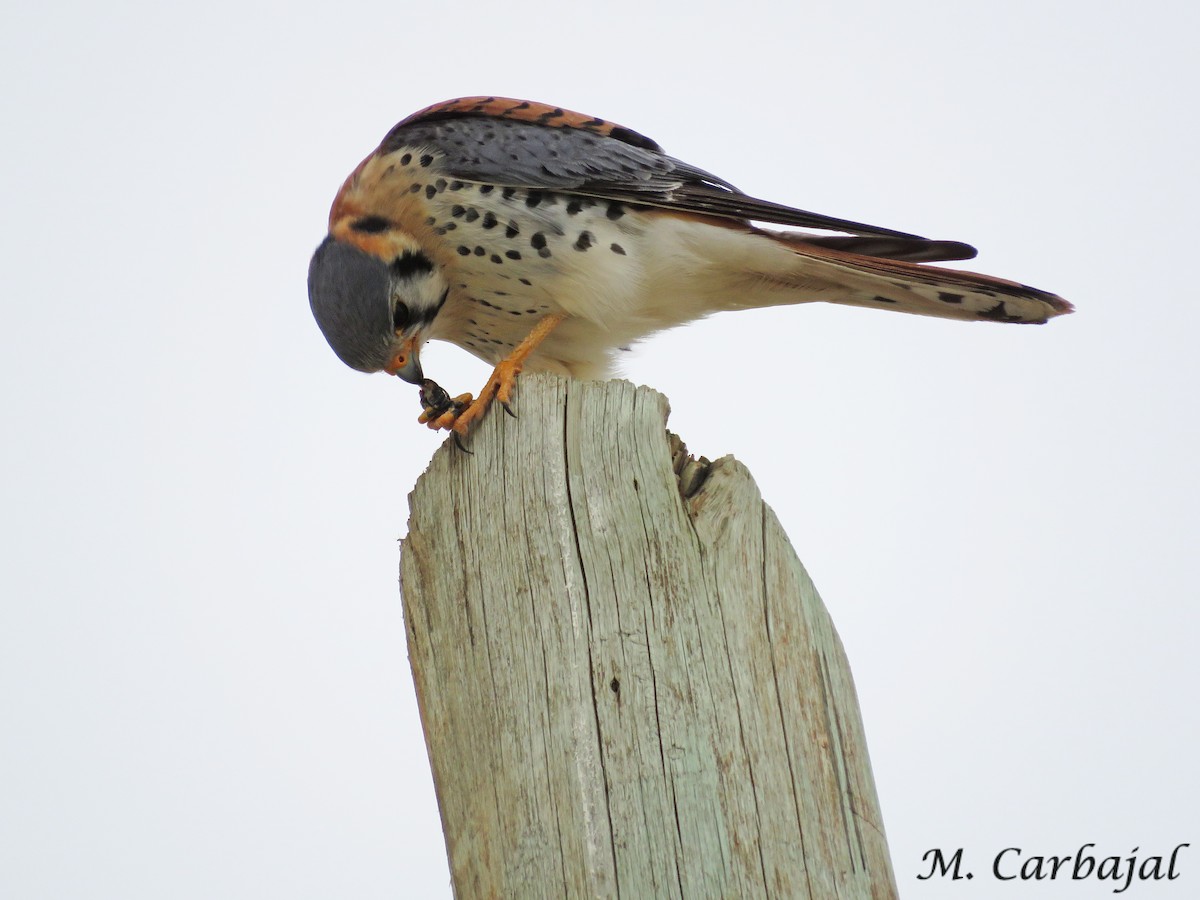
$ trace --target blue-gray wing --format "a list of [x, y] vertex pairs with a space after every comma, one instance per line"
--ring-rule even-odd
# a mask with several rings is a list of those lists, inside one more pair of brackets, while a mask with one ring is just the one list
[[[377, 152], [388, 153], [403, 147], [436, 149], [447, 173], [459, 178], [503, 186], [556, 191], [748, 222], [759, 222], [841, 232], [852, 235], [894, 238], [906, 243], [925, 239], [903, 232], [808, 212], [746, 195], [724, 179], [663, 153], [656, 143], [635, 132], [595, 118], [529, 102], [491, 98], [467, 98], [433, 106], [401, 122], [386, 137]], [[946, 258], [966, 258], [974, 252], [965, 244], [938, 242], [957, 253]]]

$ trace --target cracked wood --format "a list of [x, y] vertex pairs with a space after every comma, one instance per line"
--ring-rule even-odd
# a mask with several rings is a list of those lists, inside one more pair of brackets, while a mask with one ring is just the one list
[[490, 414], [472, 437], [470, 456], [443, 445], [412, 493], [409, 536], [402, 542], [401, 575], [410, 655], [437, 791], [457, 897], [667, 897], [892, 898], [896, 890], [850, 671], [831, 621], [799, 560], [745, 468], [732, 459], [692, 461], [667, 439], [665, 397], [624, 382], [584, 382], [527, 374], [516, 391], [517, 420]]

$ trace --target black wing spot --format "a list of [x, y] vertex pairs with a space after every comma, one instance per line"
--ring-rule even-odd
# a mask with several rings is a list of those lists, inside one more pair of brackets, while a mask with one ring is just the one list
[[625, 249], [620, 245], [616, 243], [612, 243], [610, 247], [611, 251], [616, 254], [624, 256], [626, 253]]
[[891, 304], [897, 304], [898, 300], [877, 295], [872, 298], [876, 302]]
[[533, 248], [539, 250], [545, 248], [547, 244], [546, 238], [544, 232], [537, 232], [530, 238], [530, 243]]
[[591, 247], [593, 243], [593, 238], [590, 232], [585, 230], [580, 234], [578, 239], [574, 244], [574, 249], [581, 251], [585, 251]]
[[488, 229], [494, 228], [498, 224], [498, 220], [494, 213], [489, 211], [485, 213], [481, 222], [481, 228]]
[[978, 313], [979, 318], [993, 321], [1006, 322], [1019, 322], [1024, 321], [1023, 317], [1019, 315], [1009, 315], [1004, 301], [999, 301], [995, 306], [990, 309]]
[[613, 126], [609, 133], [609, 136], [626, 143], [645, 149], [657, 152], [662, 152], [661, 146], [649, 138], [623, 126]]
[[939, 300], [946, 303], [953, 304], [961, 304], [964, 298], [963, 295], [950, 292], [941, 291], [938, 295]]
[[431, 154], [425, 154], [420, 157], [419, 161], [420, 167], [428, 167], [434, 162], [434, 158]]
[[606, 214], [607, 219], [615, 221], [619, 219], [626, 213], [620, 203], [613, 202], [609, 204]]

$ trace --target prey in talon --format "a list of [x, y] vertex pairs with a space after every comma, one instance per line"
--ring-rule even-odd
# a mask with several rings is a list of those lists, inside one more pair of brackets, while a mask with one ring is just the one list
[[469, 393], [452, 398], [447, 391], [431, 379], [425, 378], [420, 383], [419, 401], [423, 409], [418, 421], [425, 423], [437, 420], [447, 413], [451, 413], [456, 416], [469, 405], [472, 399]]
[[[470, 393], [451, 398], [447, 391], [430, 378], [421, 380], [419, 398], [422, 408], [418, 421], [436, 430], [446, 427], [451, 427], [453, 423], [470, 404], [472, 400]], [[464, 452], [471, 453], [462, 443], [460, 430], [452, 430], [454, 441], [457, 447]]]
[[[607, 377], [617, 351], [651, 334], [716, 313], [817, 301], [970, 321], [1037, 324], [1073, 309], [1057, 295], [1008, 280], [930, 264], [972, 258], [974, 247], [815, 213], [747, 195], [722, 178], [667, 154], [652, 139], [614, 123], [546, 104], [493, 97], [472, 97], [436, 104], [401, 121], [348, 177], [332, 203], [327, 236], [314, 253], [309, 272], [310, 309], [331, 347], [347, 365], [364, 372], [384, 371], [422, 387], [422, 423], [463, 436], [496, 400], [507, 408], [522, 369], [586, 378]], [[419, 353], [429, 339], [452, 342], [495, 367], [482, 391], [453, 398], [421, 372]], [[716, 122], [708, 132], [734, 147], [766, 133], [767, 123]], [[787, 183], [797, 180], [794, 147], [779, 158]]]

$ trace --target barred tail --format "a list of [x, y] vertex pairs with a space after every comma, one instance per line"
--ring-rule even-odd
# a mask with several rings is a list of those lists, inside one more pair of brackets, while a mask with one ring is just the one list
[[813, 298], [836, 303], [954, 319], [1040, 324], [1055, 316], [1072, 312], [1072, 305], [1055, 294], [1015, 282], [971, 272], [931, 266], [908, 260], [962, 258], [974, 255], [970, 246], [948, 242], [923, 242], [927, 250], [923, 257], [919, 247], [896, 242], [896, 248], [874, 248], [890, 255], [870, 255], [843, 248], [855, 246], [856, 238], [843, 239], [840, 249], [828, 241], [805, 239], [802, 235], [770, 233], [769, 237], [785, 245], [794, 255], [793, 272], [799, 288], [811, 290], [816, 284], [821, 287]]

